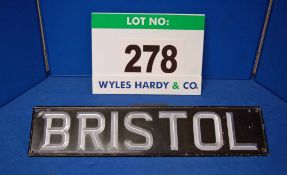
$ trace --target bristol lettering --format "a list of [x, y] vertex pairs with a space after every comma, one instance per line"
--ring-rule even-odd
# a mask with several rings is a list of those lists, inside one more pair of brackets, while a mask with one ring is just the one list
[[[267, 150], [264, 133], [262, 128], [254, 126], [254, 122], [262, 120], [253, 116], [257, 112], [256, 109], [241, 113], [246, 114], [251, 113], [245, 122], [241, 122], [238, 110], [223, 110], [197, 109], [192, 112], [192, 109], [184, 110], [186, 108], [170, 108], [157, 109], [146, 107], [140, 110], [126, 107], [125, 110], [116, 107], [106, 110], [96, 108], [87, 110], [83, 107], [72, 111], [68, 110], [38, 110], [34, 116], [33, 127], [37, 124], [41, 125], [41, 132], [37, 132], [33, 131], [32, 138], [36, 137], [40, 139], [31, 144], [35, 152], [42, 153], [64, 153], [68, 154], [72, 152], [81, 153], [107, 154], [118, 153], [137, 154], [146, 152], [152, 154], [156, 153], [165, 155], [174, 152], [180, 154], [193, 155], [201, 153], [209, 155], [210, 153], [214, 154], [233, 153], [240, 153], [252, 154], [250, 153], [264, 154]], [[262, 137], [263, 141], [260, 139], [249, 137], [258, 133], [258, 137]], [[242, 123], [248, 124], [248, 126], [239, 128]], [[250, 127], [254, 127], [249, 130]], [[244, 132], [245, 134], [239, 133]]]

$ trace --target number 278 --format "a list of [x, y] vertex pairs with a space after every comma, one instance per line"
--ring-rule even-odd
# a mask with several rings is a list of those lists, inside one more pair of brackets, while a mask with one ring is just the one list
[[[175, 46], [171, 45], [167, 45], [162, 48], [162, 52], [161, 53], [163, 58], [161, 62], [161, 68], [163, 72], [168, 73], [172, 73], [176, 70], [177, 66], [177, 62], [175, 58], [177, 54], [177, 50]], [[141, 48], [137, 45], [128, 45], [125, 50], [126, 55], [127, 54], [131, 54], [132, 51], [136, 51], [134, 56], [128, 63], [125, 68], [125, 72], [141, 72], [141, 66], [135, 66], [134, 64], [140, 59], [141, 55]], [[155, 58], [160, 50], [160, 46], [158, 45], [143, 45], [143, 52], [151, 52], [151, 55], [148, 62], [146, 72], [152, 72], [153, 65]], [[168, 68], [167, 64], [169, 61], [171, 64]], [[170, 54], [168, 54], [168, 51], [170, 51]]]

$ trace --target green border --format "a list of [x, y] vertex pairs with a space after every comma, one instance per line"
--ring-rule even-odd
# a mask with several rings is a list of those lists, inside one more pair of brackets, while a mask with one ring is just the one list
[[[92, 28], [121, 29], [153, 29], [176, 30], [204, 30], [205, 24], [205, 15], [195, 15], [173, 14], [141, 14], [137, 13], [131, 14], [121, 13], [115, 14], [117, 13], [92, 13], [91, 20], [92, 18]], [[130, 21], [135, 17], [142, 18], [145, 18], [144, 23], [145, 24], [133, 25], [128, 25], [127, 23], [129, 17]], [[165, 25], [150, 25], [149, 22], [150, 18], [154, 19], [158, 19], [163, 18], [167, 21]]]

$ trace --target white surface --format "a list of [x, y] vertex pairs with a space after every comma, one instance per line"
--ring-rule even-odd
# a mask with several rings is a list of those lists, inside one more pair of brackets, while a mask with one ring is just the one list
[[[202, 61], [204, 30], [170, 30], [148, 29], [100, 29], [92, 28], [92, 55], [93, 89], [93, 93], [98, 94], [153, 94], [200, 95], [201, 91], [201, 83]], [[171, 73], [164, 73], [161, 69], [160, 64], [163, 58], [160, 51], [155, 59], [151, 73], [146, 73], [146, 68], [151, 52], [142, 52], [141, 58], [134, 66], [141, 66], [141, 73], [137, 72], [133, 73], [128, 72], [124, 72], [126, 65], [134, 57], [134, 51], [130, 54], [126, 54], [125, 51], [126, 47], [131, 44], [137, 44], [142, 48], [143, 45], [160, 45], [161, 50], [166, 45], [174, 45], [177, 49], [177, 54], [176, 58], [177, 64], [177, 68], [175, 72]], [[136, 81], [157, 81], [155, 82], [168, 81], [171, 85], [174, 82], [178, 82], [180, 88], [175, 90], [171, 86], [167, 89], [160, 88], [158, 89], [136, 89], [132, 86], [131, 88], [99, 88], [99, 81], [131, 81], [132, 83]], [[185, 89], [181, 87], [183, 82], [196, 82], [198, 87], [197, 89]]]

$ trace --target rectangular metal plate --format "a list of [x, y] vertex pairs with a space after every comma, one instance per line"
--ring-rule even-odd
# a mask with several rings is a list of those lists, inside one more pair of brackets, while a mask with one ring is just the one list
[[268, 152], [261, 109], [258, 107], [34, 107], [29, 149], [29, 156], [215, 156], [238, 155], [267, 155]]

